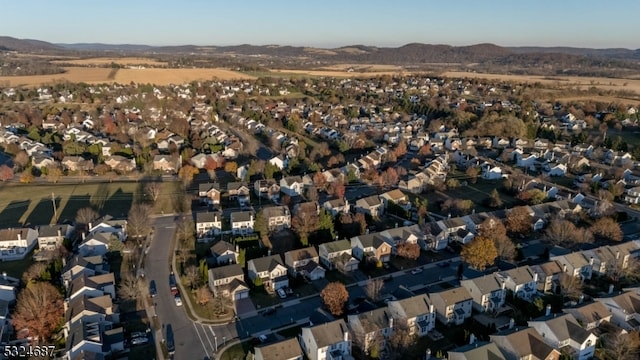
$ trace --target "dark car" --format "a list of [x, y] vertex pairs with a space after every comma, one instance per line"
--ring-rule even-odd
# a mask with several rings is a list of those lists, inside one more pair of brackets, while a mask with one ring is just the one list
[[151, 280], [149, 284], [149, 293], [151, 297], [153, 297], [157, 295], [157, 289], [156, 285], [155, 280]]
[[442, 268], [445, 268], [450, 266], [450, 263], [448, 262], [440, 262], [436, 265]]
[[271, 315], [276, 313], [276, 309], [274, 308], [270, 308], [266, 309], [263, 313], [263, 315], [268, 316], [266, 315]]

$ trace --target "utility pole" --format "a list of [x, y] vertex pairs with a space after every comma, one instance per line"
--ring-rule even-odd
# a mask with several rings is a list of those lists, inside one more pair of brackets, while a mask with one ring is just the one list
[[51, 199], [52, 201], [54, 213], [54, 224], [57, 223], [57, 208], [55, 198], [54, 192], [53, 191], [51, 195], [52, 197]]

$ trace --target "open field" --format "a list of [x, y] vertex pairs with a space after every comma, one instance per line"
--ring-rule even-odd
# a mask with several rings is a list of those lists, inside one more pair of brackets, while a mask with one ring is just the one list
[[591, 96], [581, 96], [559, 97], [554, 97], [555, 101], [566, 102], [577, 102], [590, 100], [593, 101], [605, 103], [616, 103], [620, 102], [635, 106], [640, 105], [640, 100], [624, 98], [612, 96], [604, 96], [595, 95]]
[[37, 86], [48, 84], [63, 82], [67, 82], [77, 83], [82, 82], [90, 84], [111, 83], [115, 83], [127, 84], [131, 82], [144, 84], [151, 83], [159, 85], [178, 84], [186, 83], [199, 80], [210, 80], [214, 79], [221, 80], [248, 79], [254, 79], [254, 77], [249, 75], [221, 68], [205, 69], [163, 69], [159, 68], [139, 69], [119, 69], [112, 80], [109, 75], [113, 69], [109, 68], [71, 67], [65, 67], [66, 72], [61, 74], [26, 76], [4, 76], [0, 77], [0, 84], [13, 87], [20, 86]]
[[400, 72], [405, 71], [403, 67], [395, 65], [373, 64], [334, 64], [336, 65], [325, 66], [319, 70], [332, 71], [336, 71], [345, 72], [352, 68], [356, 72]]
[[123, 66], [132, 65], [166, 66], [167, 63], [148, 58], [136, 57], [126, 57], [122, 58], [110, 57], [98, 58], [79, 59], [61, 60], [57, 60], [51, 61], [52, 63], [63, 64], [67, 64], [83, 66], [88, 66], [92, 65], [99, 66], [109, 65], [113, 63]]
[[640, 79], [628, 79], [612, 78], [590, 77], [566, 76], [550, 76], [528, 75], [511, 75], [483, 73], [465, 72], [454, 72], [448, 71], [440, 74], [441, 76], [453, 78], [467, 78], [496, 79], [502, 81], [523, 82], [527, 82], [531, 83], [538, 82], [542, 84], [563, 87], [577, 88], [584, 90], [594, 87], [605, 90], [622, 91], [633, 91], [640, 94]]
[[401, 74], [403, 72], [402, 70], [394, 71], [365, 71], [361, 72], [355, 71], [350, 72], [345, 70], [296, 70], [274, 69], [270, 71], [275, 75], [280, 74], [291, 74], [301, 76], [324, 77], [375, 77], [383, 75], [390, 75], [392, 76]]
[[91, 206], [99, 210], [100, 215], [109, 214], [116, 216], [121, 216], [129, 211], [132, 202], [140, 192], [138, 189], [142, 184], [129, 182], [125, 183], [115, 183], [83, 184], [61, 184], [57, 185], [51, 184], [41, 185], [27, 184], [4, 184], [0, 189], [0, 228], [19, 226], [29, 223], [35, 225], [52, 223], [54, 218], [54, 212], [52, 200], [52, 194], [55, 198], [59, 222], [65, 219], [74, 220], [79, 208]]

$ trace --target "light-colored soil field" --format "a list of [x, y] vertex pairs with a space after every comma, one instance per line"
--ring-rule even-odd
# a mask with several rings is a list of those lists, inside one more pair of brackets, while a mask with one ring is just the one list
[[270, 71], [274, 73], [278, 73], [300, 75], [304, 75], [316, 77], [375, 77], [383, 75], [391, 75], [391, 76], [400, 74], [403, 71], [375, 71], [361, 72], [355, 71], [351, 72], [345, 71], [319, 70], [293, 70], [275, 69]]
[[124, 66], [131, 65], [167, 66], [167, 63], [148, 58], [136, 57], [114, 58], [104, 57], [106, 58], [73, 59], [75, 60], [56, 60], [51, 63], [60, 63], [76, 65], [83, 66], [88, 66], [92, 65], [99, 66], [108, 65], [112, 63]]
[[455, 78], [468, 78], [495, 79], [504, 81], [523, 82], [527, 82], [531, 83], [536, 82], [543, 84], [565, 87], [578, 88], [584, 90], [593, 87], [606, 90], [621, 91], [632, 91], [640, 94], [640, 80], [634, 79], [605, 78], [593, 77], [587, 77], [565, 76], [560, 77], [548, 76], [510, 75], [466, 72], [442, 72], [440, 76]]
[[115, 82], [125, 84], [132, 82], [139, 83], [150, 83], [159, 85], [180, 84], [198, 80], [210, 80], [214, 79], [223, 80], [246, 79], [253, 79], [254, 77], [242, 73], [224, 69], [161, 69], [157, 68], [141, 69], [121, 69], [116, 72], [115, 79], [108, 79], [112, 68], [67, 67], [66, 73], [60, 74], [29, 76], [8, 76], [0, 77], [0, 84], [13, 87], [20, 86], [36, 86], [61, 82], [71, 82], [73, 83], [82, 82], [90, 84], [107, 83], [111, 83]]
[[374, 64], [336, 64], [328, 66], [322, 68], [322, 70], [346, 72], [350, 68], [357, 72], [399, 72], [404, 71], [404, 67], [394, 65]]
[[605, 103], [623, 103], [635, 106], [640, 105], [640, 100], [629, 99], [611, 96], [601, 96], [596, 95], [592, 96], [581, 96], [563, 97], [559, 97], [553, 98], [557, 101], [564, 102], [574, 102], [587, 101], [587, 100]]

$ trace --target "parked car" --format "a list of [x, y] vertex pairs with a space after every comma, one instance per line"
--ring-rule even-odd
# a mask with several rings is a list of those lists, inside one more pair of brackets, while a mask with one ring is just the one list
[[151, 280], [149, 284], [149, 293], [151, 297], [155, 297], [157, 294], [157, 289], [156, 285], [155, 280]]
[[259, 338], [260, 342], [264, 343], [265, 342], [269, 339], [268, 338], [267, 336], [263, 334], [264, 335], [260, 335]]
[[132, 339], [131, 340], [130, 344], [135, 346], [136, 345], [140, 345], [147, 344], [149, 341], [148, 337], [136, 337]]
[[412, 270], [411, 273], [412, 274], [414, 275], [419, 274], [423, 272], [423, 269], [421, 268], [416, 268]]
[[436, 265], [442, 268], [445, 268], [450, 266], [450, 263], [448, 262], [440, 262]]
[[283, 299], [287, 298], [287, 295], [285, 291], [283, 290], [285, 289], [280, 288], [278, 290], [277, 288], [277, 293], [280, 298]]
[[180, 295], [176, 295], [174, 298], [174, 299], [176, 306], [182, 306], [182, 301]]
[[266, 309], [263, 313], [263, 315], [271, 315], [276, 313], [276, 309], [272, 307], [273, 308], [270, 308]]

